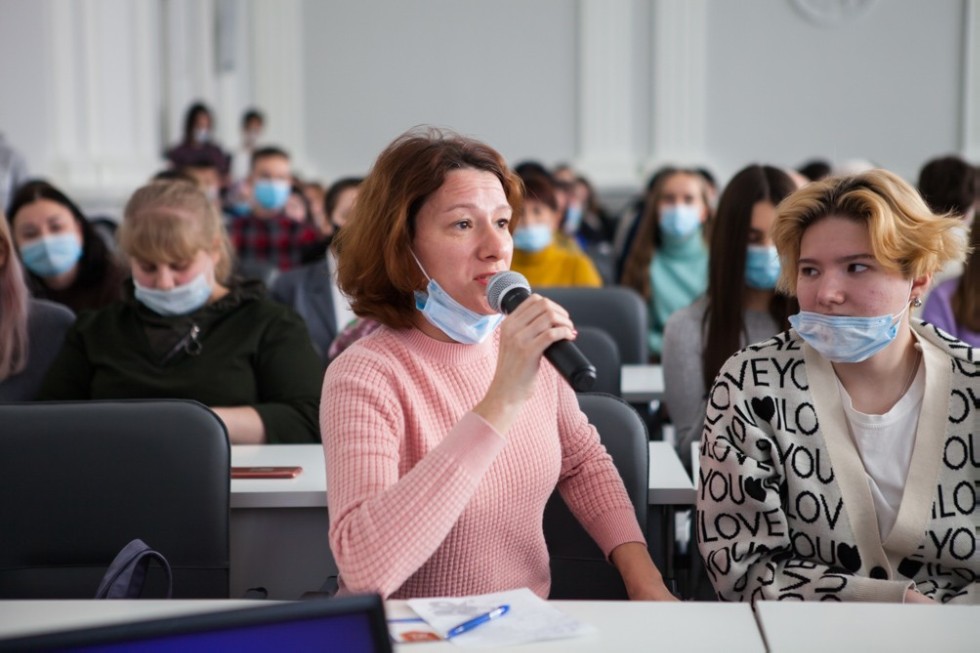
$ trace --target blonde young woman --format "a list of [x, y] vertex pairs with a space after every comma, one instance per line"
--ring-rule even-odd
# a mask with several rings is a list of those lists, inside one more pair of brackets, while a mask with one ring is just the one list
[[320, 368], [302, 320], [291, 310], [265, 297], [261, 284], [231, 280], [231, 250], [221, 219], [203, 191], [185, 181], [156, 181], [138, 189], [128, 201], [119, 234], [121, 250], [129, 257], [133, 283], [128, 298], [99, 311], [83, 314], [68, 335], [64, 347], [45, 380], [41, 394], [44, 399], [100, 399], [166, 397], [194, 399], [212, 408], [227, 426], [232, 443], [318, 442], [317, 420]]
[[908, 315], [944, 263], [964, 256], [964, 244], [952, 220], [931, 213], [916, 191], [893, 173], [875, 170], [855, 176], [829, 179], [806, 186], [781, 203], [772, 234], [783, 264], [779, 286], [797, 297], [802, 311], [790, 318], [791, 330], [738, 352], [725, 363], [710, 393], [701, 446], [697, 534], [706, 570], [720, 598], [728, 601], [774, 599], [941, 603], [980, 603], [980, 556], [977, 552], [980, 412], [977, 405], [980, 351]]
[[66, 332], [74, 320], [74, 314], [64, 306], [43, 300], [31, 298], [25, 283], [23, 271], [16, 254], [11, 233], [5, 217], [0, 212], [0, 402], [32, 401], [51, 362], [62, 343]]

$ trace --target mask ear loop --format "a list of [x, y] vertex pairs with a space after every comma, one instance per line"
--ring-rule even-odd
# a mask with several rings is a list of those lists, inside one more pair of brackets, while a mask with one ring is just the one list
[[423, 266], [422, 266], [414, 252], [414, 251], [410, 250], [410, 253], [421, 271], [428, 281], [432, 282], [432, 278], [428, 275]]

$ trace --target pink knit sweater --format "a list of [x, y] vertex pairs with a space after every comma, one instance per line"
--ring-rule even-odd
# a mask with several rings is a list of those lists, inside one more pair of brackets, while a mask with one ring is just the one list
[[470, 409], [482, 399], [494, 375], [500, 331], [479, 346], [439, 342], [414, 329], [396, 331], [385, 327], [354, 344], [329, 366], [324, 382], [320, 416], [326, 461], [331, 548], [340, 571], [342, 592], [374, 592], [398, 598], [485, 593], [526, 586], [544, 598], [550, 591], [549, 560], [542, 529], [543, 507], [557, 483], [571, 509], [606, 555], [623, 542], [645, 542], [618, 473], [570, 388], [547, 361], [542, 363], [535, 391], [509, 432], [502, 435]]

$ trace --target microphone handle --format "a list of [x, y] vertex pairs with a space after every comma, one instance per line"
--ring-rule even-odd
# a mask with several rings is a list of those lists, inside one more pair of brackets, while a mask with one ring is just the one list
[[[593, 387], [596, 380], [596, 369], [573, 342], [565, 340], [552, 343], [544, 352], [545, 357], [569, 383], [576, 392], [584, 392], [589, 390]], [[530, 294], [527, 288], [515, 288], [505, 294], [501, 299], [501, 309], [508, 314], [515, 310]]]

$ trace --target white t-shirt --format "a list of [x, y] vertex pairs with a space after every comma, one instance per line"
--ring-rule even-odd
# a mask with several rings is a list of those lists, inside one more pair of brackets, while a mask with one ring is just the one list
[[925, 389], [925, 364], [920, 360], [915, 378], [906, 393], [889, 411], [882, 415], [869, 415], [854, 409], [850, 396], [838, 379], [838, 384], [846, 418], [854, 441], [865, 468], [878, 522], [880, 536], [883, 542], [890, 533], [895, 523], [905, 487], [915, 441], [915, 436]]

